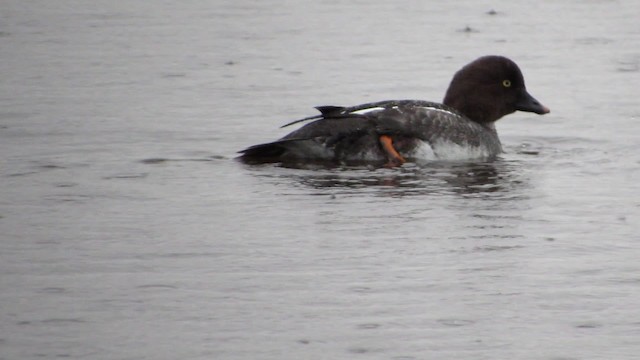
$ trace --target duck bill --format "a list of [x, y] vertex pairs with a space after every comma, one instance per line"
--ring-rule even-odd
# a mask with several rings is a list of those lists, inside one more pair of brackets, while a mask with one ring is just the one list
[[523, 90], [519, 99], [515, 106], [516, 110], [528, 112], [532, 112], [538, 114], [546, 114], [550, 112], [550, 109], [543, 105], [533, 97], [525, 90]]

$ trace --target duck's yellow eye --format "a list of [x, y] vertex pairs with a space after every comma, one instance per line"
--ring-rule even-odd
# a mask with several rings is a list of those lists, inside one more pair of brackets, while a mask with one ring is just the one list
[[511, 81], [507, 79], [505, 79], [504, 81], [503, 79], [502, 85], [507, 88], [509, 88], [511, 85]]

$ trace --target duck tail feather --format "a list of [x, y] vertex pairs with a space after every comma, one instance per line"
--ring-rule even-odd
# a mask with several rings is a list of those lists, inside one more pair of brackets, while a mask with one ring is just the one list
[[280, 156], [285, 152], [286, 148], [281, 141], [275, 141], [277, 142], [266, 143], [254, 145], [237, 152], [241, 154], [239, 158], [246, 159], [259, 159], [276, 158]]
[[292, 138], [288, 139], [283, 139], [268, 143], [254, 145], [237, 152], [240, 153], [239, 159], [249, 162], [259, 162], [263, 163], [270, 162], [277, 162], [281, 161], [283, 155], [289, 150], [290, 150], [291, 144], [299, 141], [308, 140], [304, 138]]

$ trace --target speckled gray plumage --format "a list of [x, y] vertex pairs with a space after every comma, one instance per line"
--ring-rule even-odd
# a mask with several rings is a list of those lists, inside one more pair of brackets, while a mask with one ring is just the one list
[[461, 146], [477, 147], [490, 156], [498, 155], [502, 150], [496, 131], [490, 126], [482, 125], [472, 121], [449, 106], [431, 102], [416, 100], [391, 100], [364, 104], [352, 107], [321, 107], [323, 114], [293, 122], [288, 125], [303, 121], [315, 120], [272, 143], [258, 145], [246, 149], [245, 153], [265, 150], [265, 146], [274, 146], [281, 150], [276, 155], [282, 159], [306, 159], [356, 161], [384, 161], [387, 157], [378, 144], [380, 135], [391, 135], [394, 140], [394, 145], [401, 154], [411, 157], [411, 153], [424, 142], [428, 143], [437, 155], [438, 144], [451, 143]]

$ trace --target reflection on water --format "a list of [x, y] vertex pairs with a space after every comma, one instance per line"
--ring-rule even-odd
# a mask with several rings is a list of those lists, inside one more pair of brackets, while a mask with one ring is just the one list
[[342, 193], [355, 193], [374, 189], [385, 196], [391, 195], [399, 197], [418, 195], [443, 194], [485, 194], [509, 192], [515, 188], [522, 188], [527, 186], [519, 161], [498, 159], [487, 162], [468, 163], [456, 162], [432, 162], [424, 165], [408, 164], [400, 168], [388, 169], [371, 169], [364, 167], [327, 167], [316, 164], [300, 166], [299, 168], [285, 167], [274, 165], [263, 165], [258, 167], [257, 176], [275, 179], [289, 178], [302, 185], [318, 190], [329, 189], [338, 190]]

